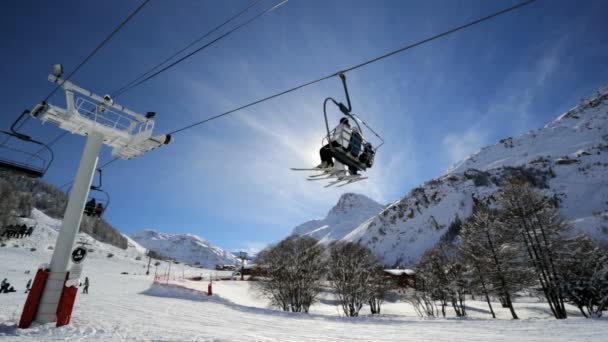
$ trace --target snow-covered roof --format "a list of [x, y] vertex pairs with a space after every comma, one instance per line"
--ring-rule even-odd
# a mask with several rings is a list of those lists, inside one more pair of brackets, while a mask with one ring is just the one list
[[415, 273], [415, 271], [410, 269], [384, 269], [385, 272], [395, 276], [400, 276], [404, 274], [409, 275], [414, 275]]

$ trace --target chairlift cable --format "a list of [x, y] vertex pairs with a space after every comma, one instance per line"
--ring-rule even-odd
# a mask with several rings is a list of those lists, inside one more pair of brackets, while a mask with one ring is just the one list
[[231, 22], [241, 16], [250, 9], [255, 6], [263, 0], [257, 0], [252, 3], [234, 15], [229, 18], [219, 25], [215, 27], [170, 56], [133, 80], [123, 86], [109, 95], [113, 98], [117, 97], [128, 90], [128, 88], [132, 86], [136, 83], [156, 70], [160, 67], [176, 57], [185, 51], [209, 36], [210, 35]]
[[[184, 51], [243, 14], [251, 8], [258, 4], [261, 0], [257, 0], [221, 24], [211, 30], [162, 62], [155, 66], [126, 85], [111, 93], [111, 97], [115, 98], [155, 76], [179, 63], [185, 59], [209, 46], [225, 37], [231, 33], [244, 26], [258, 17], [272, 10], [289, 0], [284, 0], [280, 2], [241, 25], [196, 50], [188, 55], [157, 72], [149, 76], [148, 75], [155, 70]], [[49, 146], [51, 146], [68, 134], [68, 132], [63, 132], [53, 139]], [[149, 0], [146, 0], [136, 11], [140, 10]], [[60, 84], [53, 90], [55, 91], [62, 86]], [[137, 12], [134, 12], [127, 20], [131, 18]], [[64, 80], [66, 81], [73, 73]], [[40, 149], [37, 153], [43, 152]], [[143, 79], [141, 78], [148, 76], [147, 78]], [[126, 21], [122, 25], [126, 24]]]
[[[52, 95], [67, 81], [78, 72], [81, 67], [82, 67], [110, 41], [121, 29], [125, 27], [128, 22], [149, 3], [150, 0], [144, 0], [128, 17], [107, 36], [104, 40], [100, 42], [94, 50], [68, 75], [64, 78], [62, 82], [57, 85], [44, 99], [41, 103], [44, 103], [49, 100]], [[65, 136], [68, 132], [63, 132], [57, 136], [49, 143], [46, 146], [50, 147]], [[18, 128], [21, 128], [29, 118], [29, 115], [21, 124]], [[12, 137], [8, 137], [0, 146], [4, 145]], [[34, 155], [37, 155], [43, 151], [44, 151], [44, 148], [37, 151]]]
[[164, 72], [168, 70], [187, 59], [231, 34], [247, 25], [262, 16], [268, 13], [287, 2], [289, 0], [283, 0], [278, 2], [274, 5], [264, 10], [241, 24], [230, 30], [221, 35], [208, 43], [200, 47], [181, 58], [146, 77], [136, 82], [135, 84], [120, 91], [114, 96], [118, 96], [129, 90], [130, 90], [140, 85]]
[[[402, 52], [438, 39], [481, 23], [490, 20], [499, 16], [526, 6], [537, 0], [528, 0], [513, 6], [475, 20], [441, 33], [382, 55], [372, 59], [320, 78], [291, 88], [286, 90], [249, 103], [245, 105], [236, 108], [191, 124], [167, 133], [173, 135], [222, 117], [272, 99], [295, 91], [337, 76], [342, 73], [349, 72], [376, 62]], [[99, 167], [104, 168], [119, 159], [115, 158]], [[70, 180], [59, 188], [62, 188], [72, 183]], [[283, 1], [270, 9], [274, 9], [286, 1]]]
[[148, 4], [150, 0], [144, 0], [128, 17], [107, 36], [81, 63], [50, 92], [42, 102], [45, 102], [67, 81], [85, 64], [98, 52], [129, 22], [132, 18]]
[[169, 133], [173, 135], [208, 122], [222, 117], [247, 108], [286, 94], [309, 86], [334, 77], [340, 74], [352, 71], [405, 51], [430, 42], [489, 20], [499, 16], [523, 7], [537, 1], [535, 0], [528, 0], [513, 6], [475, 20], [417, 42], [403, 47], [361, 63], [306, 83], [294, 87], [267, 97], [257, 100], [236, 108], [177, 129]]

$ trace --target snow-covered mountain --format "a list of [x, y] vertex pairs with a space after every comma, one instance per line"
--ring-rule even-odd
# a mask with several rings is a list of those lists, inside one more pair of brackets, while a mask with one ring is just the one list
[[[413, 190], [403, 198], [389, 205], [376, 215], [350, 231], [340, 222], [332, 221], [333, 225], [344, 227], [340, 232], [344, 240], [361, 243], [369, 247], [388, 264], [414, 264], [424, 252], [435, 245], [453, 225], [470, 216], [474, 201], [479, 200], [493, 201], [496, 191], [510, 175], [524, 177], [548, 195], [554, 196], [560, 202], [560, 211], [566, 219], [570, 220], [576, 229], [602, 240], [608, 240], [608, 88], [604, 88], [544, 127], [516, 137], [503, 139], [495, 145], [484, 148], [454, 166], [443, 176], [429, 181]], [[305, 227], [315, 226], [306, 222]], [[305, 230], [299, 227], [295, 231]]]
[[166, 234], [153, 230], [146, 229], [135, 233], [131, 235], [132, 239], [144, 247], [176, 260], [182, 262], [192, 265], [201, 265], [207, 268], [213, 268], [218, 264], [238, 264], [237, 258], [233, 255], [218, 247], [214, 246], [207, 241], [195, 235], [189, 234]]
[[325, 243], [341, 239], [364, 222], [380, 212], [383, 206], [365, 196], [352, 193], [346, 193], [341, 196], [337, 204], [332, 208], [324, 219], [318, 219], [309, 221], [295, 227], [292, 234], [312, 237]]

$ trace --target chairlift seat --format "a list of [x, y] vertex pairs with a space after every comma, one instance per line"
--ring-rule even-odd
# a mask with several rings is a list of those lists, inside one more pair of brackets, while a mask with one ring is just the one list
[[36, 178], [41, 178], [44, 174], [44, 168], [38, 168], [28, 164], [20, 163], [14, 161], [10, 161], [5, 159], [0, 159], [0, 168], [8, 170], [31, 177]]
[[[353, 135], [351, 130], [343, 130], [336, 135], [335, 129], [330, 132], [329, 136], [332, 137], [332, 141], [337, 141], [340, 147], [336, 147], [329, 144], [329, 148], [332, 150], [333, 157], [343, 164], [356, 169], [360, 171], [364, 171], [368, 168], [367, 163], [360, 161], [359, 157], [362, 151], [362, 147], [369, 143], [362, 138], [360, 139]], [[372, 147], [370, 157], [372, 160], [369, 164], [371, 165], [373, 161], [373, 157], [375, 153], [374, 149]], [[328, 141], [328, 137], [324, 137], [324, 141]]]

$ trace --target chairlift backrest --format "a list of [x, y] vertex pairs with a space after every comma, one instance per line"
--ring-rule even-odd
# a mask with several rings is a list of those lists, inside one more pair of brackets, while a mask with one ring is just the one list
[[[8, 138], [0, 147], [0, 168], [11, 171], [16, 173], [35, 178], [41, 178], [49, 168], [53, 160], [53, 152], [48, 146], [32, 139], [28, 136], [17, 132], [13, 133], [2, 131], [0, 133], [8, 136]], [[7, 145], [9, 139], [14, 138], [20, 141], [37, 146], [43, 146], [44, 148], [35, 153], [11, 146]], [[47, 151], [44, 155], [39, 154], [42, 151]]]

